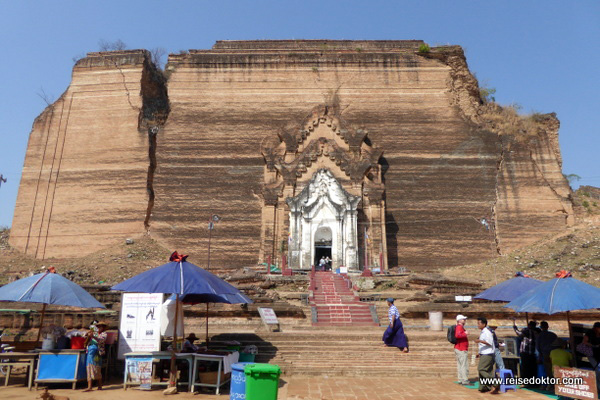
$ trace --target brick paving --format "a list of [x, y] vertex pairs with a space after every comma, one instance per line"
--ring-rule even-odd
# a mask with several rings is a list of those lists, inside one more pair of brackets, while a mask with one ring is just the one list
[[469, 389], [456, 384], [452, 380], [441, 378], [424, 378], [346, 377], [299, 377], [290, 379], [280, 391], [279, 400], [369, 400], [434, 399], [457, 400], [494, 398], [499, 396], [503, 399], [548, 399], [540, 394], [525, 390], [509, 391], [500, 395], [481, 394], [475, 389]]
[[[282, 376], [280, 386], [278, 400], [398, 400], [437, 399], [452, 400], [487, 399], [497, 397], [504, 399], [548, 399], [544, 396], [527, 390], [510, 391], [496, 396], [488, 394], [480, 394], [476, 389], [467, 389], [444, 378], [412, 378], [402, 377], [398, 378], [372, 377], [290, 377]], [[156, 400], [165, 398], [161, 390], [143, 391], [132, 389], [125, 391], [119, 383], [106, 386], [104, 391], [100, 392], [96, 391], [85, 393], [80, 389], [72, 390], [63, 385], [58, 389], [50, 389], [51, 394], [67, 396], [72, 400]], [[32, 400], [39, 396], [39, 392], [29, 391], [24, 387], [18, 381], [6, 387], [0, 386], [0, 399], [21, 400]], [[174, 399], [205, 400], [224, 400], [230, 398], [226, 387], [219, 396], [207, 393], [193, 394], [183, 392], [176, 395]], [[81, 383], [80, 388], [85, 387]]]

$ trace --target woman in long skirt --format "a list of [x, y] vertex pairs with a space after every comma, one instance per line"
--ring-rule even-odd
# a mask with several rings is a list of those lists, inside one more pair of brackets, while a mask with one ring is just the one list
[[103, 322], [100, 322], [92, 329], [87, 333], [87, 345], [86, 350], [87, 356], [86, 363], [86, 367], [88, 386], [84, 391], [91, 391], [94, 379], [98, 381], [98, 390], [102, 390], [102, 376], [101, 374], [102, 358], [105, 352], [105, 342], [108, 334], [104, 332], [107, 327], [107, 323]]
[[404, 333], [402, 322], [400, 320], [400, 314], [397, 308], [394, 304], [394, 298], [388, 298], [387, 303], [389, 308], [388, 312], [389, 324], [383, 335], [383, 341], [386, 346], [391, 347], [397, 347], [405, 353], [408, 353], [408, 345], [406, 336]]

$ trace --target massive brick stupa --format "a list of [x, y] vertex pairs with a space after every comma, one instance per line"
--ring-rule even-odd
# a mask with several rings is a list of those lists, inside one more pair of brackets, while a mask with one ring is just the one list
[[285, 259], [292, 268], [308, 268], [322, 256], [330, 256], [334, 265], [361, 268], [365, 265], [425, 269], [479, 262], [564, 229], [574, 221], [569, 186], [562, 174], [557, 121], [554, 113], [524, 117], [484, 100], [459, 46], [428, 47], [421, 41], [365, 41], [283, 40], [279, 41], [219, 41], [210, 49], [171, 54], [164, 72], [155, 68], [146, 50], [91, 53], [75, 64], [71, 84], [63, 95], [35, 120], [29, 141], [10, 239], [12, 246], [36, 258], [61, 258], [90, 253], [137, 235], [148, 234], [171, 248], [192, 254], [200, 266], [207, 248], [209, 219], [216, 214], [222, 218], [212, 232], [212, 266], [236, 268]]

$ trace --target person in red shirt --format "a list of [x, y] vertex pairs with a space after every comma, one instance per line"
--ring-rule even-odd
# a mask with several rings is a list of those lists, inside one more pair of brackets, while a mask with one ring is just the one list
[[469, 368], [468, 361], [468, 345], [469, 341], [467, 336], [467, 332], [464, 328], [467, 317], [463, 315], [459, 315], [455, 318], [457, 322], [455, 330], [456, 343], [454, 346], [454, 350], [457, 362], [457, 372], [459, 384], [464, 385], [469, 385], [470, 383], [468, 379]]

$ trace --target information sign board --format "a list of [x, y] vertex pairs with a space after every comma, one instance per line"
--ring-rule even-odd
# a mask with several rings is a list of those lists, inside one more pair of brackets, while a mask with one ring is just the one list
[[258, 308], [259, 313], [264, 323], [268, 325], [278, 325], [279, 323], [276, 315], [273, 309], [271, 308]]
[[142, 351], [147, 352], [160, 350], [161, 314], [161, 307], [163, 300], [163, 294], [159, 293], [124, 293], [122, 296], [120, 322], [120, 326], [118, 348], [118, 359], [124, 359], [124, 354], [129, 352]]
[[[579, 399], [598, 399], [598, 393], [596, 385], [596, 377], [594, 371], [574, 368], [566, 368], [555, 366], [553, 371], [554, 373], [554, 377], [562, 380], [563, 381], [555, 386], [555, 394], [560, 396]], [[575, 380], [581, 381], [576, 384]]]

